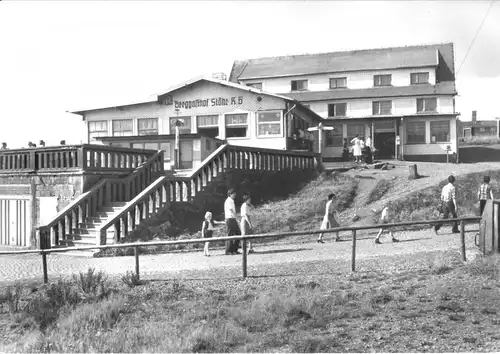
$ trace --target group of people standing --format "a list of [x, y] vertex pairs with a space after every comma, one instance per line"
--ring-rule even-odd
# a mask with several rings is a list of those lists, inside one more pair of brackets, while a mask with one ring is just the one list
[[[238, 222], [237, 217], [235, 201], [237, 194], [235, 189], [230, 189], [228, 192], [228, 196], [224, 203], [224, 208], [225, 222], [219, 221], [214, 221], [211, 211], [206, 213], [202, 226], [202, 238], [210, 238], [212, 237], [215, 224], [226, 224], [227, 230], [227, 236], [245, 235], [249, 235], [253, 233], [254, 225], [253, 215], [254, 207], [251, 203], [251, 196], [248, 194], [243, 195], [243, 202], [240, 211], [240, 221]], [[226, 241], [225, 253], [226, 255], [239, 254], [239, 250], [240, 244], [239, 240], [233, 240], [229, 241]], [[254, 251], [252, 243], [249, 239], [247, 242], [247, 253], [253, 253]], [[204, 253], [205, 256], [210, 256], [209, 251], [209, 242], [205, 242]]]
[[[373, 158], [371, 146], [371, 141], [370, 137], [366, 137], [366, 143], [364, 139], [359, 137], [357, 134], [351, 141], [350, 143], [353, 144], [353, 154], [356, 163], [366, 162], [367, 163], [372, 163]], [[346, 139], [344, 149], [348, 150], [347, 141]]]

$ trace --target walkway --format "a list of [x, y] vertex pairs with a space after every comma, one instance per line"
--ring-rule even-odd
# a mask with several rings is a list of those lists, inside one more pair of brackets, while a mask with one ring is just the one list
[[[460, 242], [458, 234], [449, 234], [450, 228], [445, 226], [437, 237], [432, 230], [400, 232], [396, 235], [402, 242], [393, 244], [389, 239], [388, 235], [382, 237], [383, 244], [375, 245], [372, 238], [362, 237], [357, 242], [356, 259], [363, 259], [408, 254], [429, 251], [444, 251], [452, 249], [459, 251]], [[300, 244], [282, 244], [257, 247], [257, 252], [248, 256], [248, 264], [254, 272], [258, 272], [259, 265], [315, 261], [346, 260], [346, 268], [350, 265], [352, 245], [350, 241], [333, 242], [329, 236], [325, 244], [310, 243]], [[201, 270], [205, 271], [210, 269], [216, 278], [217, 268], [226, 267], [234, 267], [241, 268], [241, 256], [224, 256], [221, 250], [214, 250], [211, 257], [204, 257], [201, 251], [194, 252], [171, 253], [156, 255], [140, 255], [140, 267], [141, 277], [145, 279], [155, 274], [170, 275], [174, 278], [178, 272]], [[72, 274], [85, 271], [90, 267], [105, 271], [110, 276], [123, 274], [128, 270], [135, 270], [134, 256], [107, 258], [79, 258], [60, 254], [48, 256], [48, 268], [49, 280], [62, 276], [68, 276]], [[0, 283], [21, 280], [39, 280], [42, 276], [42, 264], [40, 255], [0, 256]], [[477, 225], [466, 225], [466, 248], [471, 251], [477, 249], [474, 245], [474, 235], [477, 229]]]

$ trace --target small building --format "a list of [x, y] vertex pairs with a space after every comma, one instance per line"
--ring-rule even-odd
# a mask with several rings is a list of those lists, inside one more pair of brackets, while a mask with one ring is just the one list
[[356, 135], [370, 138], [380, 157], [420, 161], [447, 161], [446, 154], [450, 155], [452, 161], [458, 161], [457, 114], [454, 101], [456, 96], [453, 43], [347, 51], [238, 60], [234, 62], [229, 80], [233, 82], [294, 98], [325, 119], [325, 124], [337, 128], [327, 133], [324, 158], [341, 158], [344, 138], [350, 141]]
[[491, 120], [477, 120], [477, 111], [472, 111], [472, 121], [465, 121], [459, 120], [458, 123], [459, 129], [458, 133], [460, 139], [470, 139], [475, 137], [494, 138], [498, 138], [498, 129], [499, 119]]
[[307, 128], [323, 121], [321, 117], [294, 99], [285, 96], [262, 91], [251, 87], [213, 78], [196, 78], [175, 86], [151, 100], [137, 103], [80, 110], [71, 112], [82, 116], [87, 128], [89, 143], [99, 141], [107, 145], [147, 149], [160, 149], [165, 151], [165, 169], [171, 168], [174, 163], [175, 137], [176, 122], [181, 122], [179, 128], [179, 156], [180, 168], [195, 168], [221, 144], [284, 150], [295, 150], [302, 149], [319, 151], [314, 135], [306, 136]]

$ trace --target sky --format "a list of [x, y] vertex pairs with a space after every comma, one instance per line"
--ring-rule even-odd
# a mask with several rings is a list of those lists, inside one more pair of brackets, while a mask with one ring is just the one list
[[172, 86], [195, 77], [220, 72], [229, 73], [234, 60], [261, 57], [448, 42], [454, 42], [456, 71], [462, 65], [457, 75], [457, 109], [463, 120], [470, 120], [471, 110], [477, 110], [479, 119], [493, 119], [500, 116], [500, 24], [500, 1], [495, 0], [472, 48], [471, 44], [492, 1], [270, 1], [181, 1], [88, 1], [84, 2], [68, 1], [0, 1], [0, 142], [7, 142], [10, 148], [25, 147], [30, 140], [36, 143], [42, 138], [48, 145], [56, 145], [63, 139], [70, 143], [86, 142], [86, 133], [81, 116], [66, 112], [148, 99]]

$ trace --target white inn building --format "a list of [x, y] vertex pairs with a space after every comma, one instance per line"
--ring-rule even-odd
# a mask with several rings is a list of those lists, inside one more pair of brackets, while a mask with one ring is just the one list
[[451, 161], [458, 161], [457, 120], [458, 114], [455, 110], [455, 80], [453, 43], [390, 48], [264, 58], [235, 61], [230, 74], [230, 81], [296, 99], [326, 120], [325, 124], [336, 128], [326, 132], [324, 158], [336, 159], [341, 157], [345, 138], [348, 142], [357, 134], [365, 138], [370, 137], [373, 145], [378, 149], [380, 157], [425, 161], [446, 161], [447, 153]]

